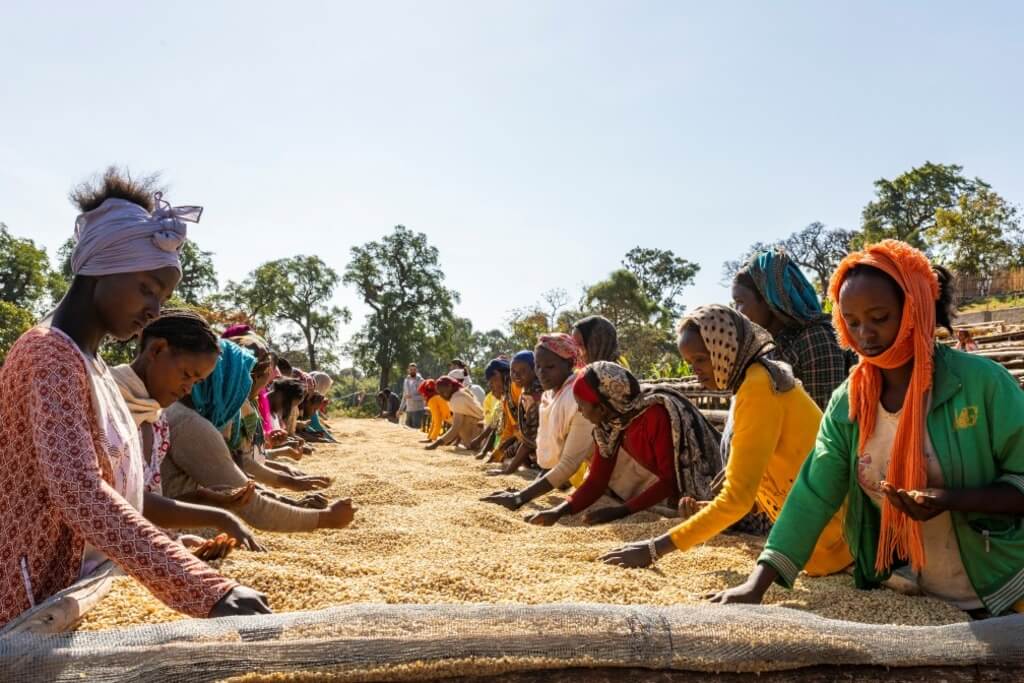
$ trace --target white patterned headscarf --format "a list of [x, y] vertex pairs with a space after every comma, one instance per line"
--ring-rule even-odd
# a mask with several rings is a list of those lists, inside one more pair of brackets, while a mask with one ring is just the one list
[[71, 261], [72, 271], [75, 275], [98, 276], [132, 272], [142, 272], [172, 266], [181, 271], [180, 252], [186, 239], [186, 222], [198, 223], [203, 209], [197, 206], [173, 207], [162, 198], [162, 193], [155, 193], [156, 207], [152, 213], [132, 202], [120, 199], [107, 199], [97, 208], [78, 216], [75, 227], [75, 246]]
[[775, 391], [781, 393], [787, 392], [798, 384], [790, 366], [784, 362], [770, 360], [764, 355], [774, 347], [771, 334], [731, 308], [719, 305], [707, 305], [698, 307], [684, 317], [680, 324], [680, 332], [691, 323], [697, 327], [711, 357], [716, 384], [722, 390], [736, 393], [742, 383], [751, 364], [757, 362], [764, 366], [770, 374]]

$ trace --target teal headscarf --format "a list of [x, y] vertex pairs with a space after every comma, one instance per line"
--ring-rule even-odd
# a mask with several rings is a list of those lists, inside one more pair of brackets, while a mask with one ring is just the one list
[[222, 339], [219, 343], [222, 351], [212, 374], [204, 380], [194, 385], [191, 394], [191, 398], [194, 409], [221, 432], [229, 424], [233, 425], [232, 435], [241, 435], [241, 422], [240, 409], [246, 401], [252, 388], [251, 372], [256, 364], [256, 357], [250, 352], [230, 341]]
[[790, 320], [803, 325], [815, 322], [821, 318], [823, 314], [817, 292], [796, 264], [781, 250], [764, 251], [752, 258], [745, 270], [752, 278], [762, 298], [766, 301], [773, 311], [785, 320]]

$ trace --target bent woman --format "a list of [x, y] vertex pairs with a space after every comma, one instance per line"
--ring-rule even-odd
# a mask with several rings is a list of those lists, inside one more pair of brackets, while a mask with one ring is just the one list
[[447, 402], [453, 415], [452, 424], [446, 433], [427, 446], [425, 450], [433, 450], [441, 446], [453, 445], [466, 447], [483, 431], [483, 412], [482, 407], [473, 394], [456, 380], [447, 375], [437, 380], [436, 390], [441, 399]]
[[588, 475], [580, 487], [570, 495], [567, 501], [551, 509], [528, 516], [527, 522], [547, 526], [567, 515], [585, 512], [610, 489], [623, 503], [586, 513], [584, 521], [589, 524], [607, 523], [646, 509], [666, 499], [674, 500], [680, 495], [710, 496], [712, 483], [721, 469], [718, 434], [695, 406], [680, 392], [669, 386], [641, 385], [629, 371], [614, 363], [601, 361], [590, 365], [580, 373], [572, 386], [575, 399], [583, 416], [594, 425], [594, 450]]
[[[171, 433], [170, 447], [161, 467], [162, 484], [166, 495], [178, 499], [190, 499], [202, 490], [237, 490], [249, 487], [249, 479], [236, 463], [222, 433], [228, 427], [241, 422], [240, 409], [249, 396], [252, 388], [251, 372], [256, 363], [254, 356], [233, 342], [221, 339], [220, 344], [221, 354], [212, 374], [194, 386], [191, 392], [165, 411]], [[283, 502], [262, 491], [257, 491], [233, 511], [254, 527], [269, 531], [311, 531], [318, 528], [343, 528], [351, 522], [355, 511], [348, 499], [337, 500], [325, 510], [304, 509]]]
[[[771, 340], [767, 332], [732, 309], [717, 305], [699, 307], [682, 320], [679, 330], [679, 350], [707, 390], [728, 390], [734, 397], [723, 438], [723, 452], [726, 463], [724, 482], [718, 495], [698, 508], [692, 516], [658, 539], [631, 544], [603, 556], [604, 562], [632, 567], [648, 566], [670, 551], [685, 551], [718, 535], [740, 520], [755, 507], [773, 521], [778, 515], [794, 478], [813, 446], [821, 416], [821, 412], [793, 376], [788, 365], [770, 359]], [[840, 571], [852, 562], [842, 537], [841, 518], [834, 516], [822, 537], [808, 571], [822, 576]]]
[[111, 168], [97, 187], [83, 186], [73, 195], [81, 211], [75, 227], [76, 244], [71, 259], [73, 282], [48, 323], [31, 329], [16, 340], [0, 371], [0, 518], [3, 525], [0, 558], [0, 625], [59, 592], [110, 559], [170, 607], [195, 617], [238, 615], [270, 612], [263, 596], [218, 574], [142, 517], [143, 481], [141, 446], [133, 418], [98, 350], [105, 337], [130, 340], [157, 314], [181, 278], [179, 250], [186, 236], [186, 221], [197, 222], [201, 208], [173, 207], [151, 192], [153, 181], [130, 180]]
[[824, 410], [835, 389], [845, 380], [853, 359], [839, 347], [831, 321], [822, 311], [816, 291], [795, 263], [783, 251], [773, 250], [758, 254], [734, 279], [732, 295], [737, 310], [772, 335], [776, 347], [769, 353], [772, 358], [786, 362], [820, 409]]
[[759, 602], [772, 581], [791, 587], [837, 510], [846, 502], [845, 529], [855, 561], [854, 577], [858, 588], [876, 587], [904, 564], [923, 592], [976, 614], [997, 615], [1024, 607], [1024, 529], [1017, 522], [1024, 513], [1024, 394], [1008, 371], [988, 359], [935, 344], [935, 325], [951, 328], [952, 279], [945, 270], [934, 270], [924, 254], [904, 243], [888, 240], [846, 257], [832, 277], [829, 295], [835, 303], [833, 317], [843, 344], [854, 349], [862, 358], [827, 409], [813, 452], [803, 466], [752, 574], [744, 584], [716, 595], [716, 602]]
[[[262, 550], [242, 521], [226, 510], [210, 506], [176, 501], [162, 495], [160, 467], [170, 445], [170, 428], [161, 411], [192, 390], [192, 384], [203, 379], [213, 371], [220, 353], [217, 337], [202, 317], [188, 311], [166, 311], [142, 331], [139, 354], [131, 365], [121, 365], [111, 370], [138, 429], [142, 446], [144, 477], [144, 516], [160, 528], [169, 529], [216, 528], [235, 539], [241, 547], [251, 550]], [[177, 539], [192, 549], [198, 537], [184, 536]]]
[[575, 368], [580, 350], [573, 338], [564, 334], [542, 335], [535, 350], [536, 374], [544, 390], [540, 404], [537, 443], [537, 459], [540, 466], [548, 471], [524, 490], [495, 492], [481, 499], [514, 510], [544, 494], [567, 484], [581, 468], [593, 451], [593, 427], [579, 411], [572, 388], [577, 375]]
[[594, 315], [583, 318], [574, 324], [572, 335], [579, 349], [580, 365], [584, 366], [599, 361], [622, 363], [616, 328], [612, 322], [600, 315]]

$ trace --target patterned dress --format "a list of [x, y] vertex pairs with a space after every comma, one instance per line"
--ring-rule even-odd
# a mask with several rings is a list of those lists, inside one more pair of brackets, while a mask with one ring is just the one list
[[89, 375], [79, 348], [58, 329], [33, 328], [16, 341], [0, 371], [0, 626], [78, 580], [87, 544], [107, 556], [169, 606], [191, 616], [204, 617], [221, 598], [238, 584], [221, 576], [151, 524], [115, 490], [111, 453], [116, 455], [117, 445], [109, 442], [93, 401]]

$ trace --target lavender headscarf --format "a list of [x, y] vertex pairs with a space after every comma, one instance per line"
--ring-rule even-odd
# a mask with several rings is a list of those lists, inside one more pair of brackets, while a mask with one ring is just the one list
[[162, 193], [155, 193], [156, 207], [152, 214], [133, 202], [119, 199], [107, 199], [97, 208], [77, 217], [75, 229], [76, 244], [72, 257], [72, 270], [75, 275], [99, 276], [131, 272], [141, 272], [172, 266], [181, 271], [180, 252], [186, 238], [186, 222], [198, 223], [203, 209], [197, 206], [173, 207], [162, 198]]

